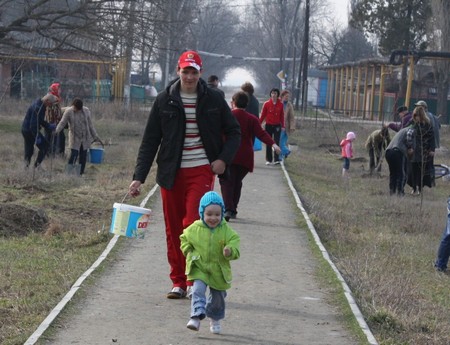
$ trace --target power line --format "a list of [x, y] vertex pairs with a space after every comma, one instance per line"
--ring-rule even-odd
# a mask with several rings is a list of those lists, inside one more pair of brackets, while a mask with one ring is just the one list
[[[220, 54], [202, 51], [197, 51], [202, 55], [220, 58], [225, 59], [234, 59], [246, 61], [272, 61], [279, 62], [281, 58], [269, 58], [249, 57], [243, 57], [235, 56], [224, 54]], [[284, 58], [285, 61], [294, 61], [294, 58]]]

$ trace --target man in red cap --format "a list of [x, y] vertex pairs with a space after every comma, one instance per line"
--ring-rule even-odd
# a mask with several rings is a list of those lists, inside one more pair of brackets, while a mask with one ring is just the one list
[[133, 196], [139, 195], [141, 186], [145, 181], [155, 158], [157, 163], [156, 181], [160, 185], [166, 232], [168, 261], [170, 266], [171, 291], [167, 294], [167, 298], [178, 299], [189, 295], [188, 288], [192, 283], [186, 281], [185, 268], [185, 258], [180, 249], [180, 236], [185, 228], [199, 218], [198, 208], [201, 197], [207, 192], [214, 189], [215, 175], [224, 176], [227, 166], [231, 163], [240, 144], [240, 127], [225, 100], [220, 94], [208, 88], [206, 82], [201, 78], [202, 70], [202, 59], [196, 51], [186, 51], [179, 57], [177, 69], [178, 78], [173, 81], [157, 96], [150, 112], [139, 151], [132, 182], [129, 187], [129, 194]]

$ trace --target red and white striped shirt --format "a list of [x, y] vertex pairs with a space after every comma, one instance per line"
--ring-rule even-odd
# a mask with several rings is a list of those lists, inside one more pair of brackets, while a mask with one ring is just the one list
[[186, 116], [186, 129], [183, 150], [181, 165], [181, 168], [189, 168], [209, 164], [203, 144], [200, 135], [196, 119], [196, 108], [197, 94], [189, 94], [180, 92]]

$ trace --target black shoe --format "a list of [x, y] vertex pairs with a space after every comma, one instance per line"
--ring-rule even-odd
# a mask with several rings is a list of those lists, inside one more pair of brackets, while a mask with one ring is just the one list
[[186, 297], [186, 291], [179, 287], [175, 287], [167, 294], [167, 298], [170, 299], [181, 299], [185, 297]]
[[228, 222], [229, 222], [229, 221], [232, 217], [232, 212], [230, 211], [226, 211], [224, 215], [225, 220]]

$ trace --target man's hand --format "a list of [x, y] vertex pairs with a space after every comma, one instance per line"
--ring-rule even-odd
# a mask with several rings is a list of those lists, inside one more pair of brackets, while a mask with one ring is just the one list
[[273, 144], [272, 146], [273, 150], [277, 153], [275, 154], [279, 154], [281, 153], [281, 149], [277, 144]]
[[214, 174], [219, 175], [223, 174], [225, 171], [226, 165], [224, 161], [222, 160], [216, 160], [211, 163], [211, 168]]
[[128, 194], [133, 197], [135, 197], [139, 195], [140, 194], [140, 190], [141, 182], [136, 180], [134, 180], [130, 185]]

